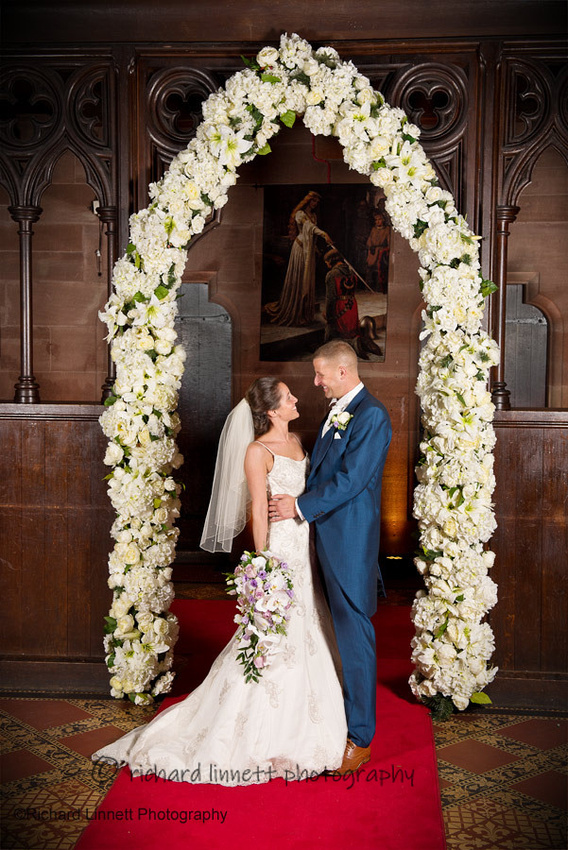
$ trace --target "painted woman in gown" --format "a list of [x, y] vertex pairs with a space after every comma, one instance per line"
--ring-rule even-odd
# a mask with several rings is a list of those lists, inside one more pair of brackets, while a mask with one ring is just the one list
[[128, 764], [135, 775], [155, 774], [171, 780], [234, 786], [261, 783], [280, 777], [289, 781], [313, 776], [341, 765], [347, 732], [342, 691], [338, 675], [339, 661], [330, 614], [310, 561], [308, 523], [295, 519], [269, 525], [267, 502], [272, 493], [289, 493], [296, 497], [304, 491], [309, 462], [297, 437], [288, 430], [288, 423], [298, 417], [297, 400], [284, 383], [274, 378], [258, 378], [229, 417], [222, 433], [211, 502], [201, 545], [211, 550], [226, 549], [233, 537], [243, 529], [246, 519], [246, 503], [250, 498], [255, 551], [268, 550], [288, 564], [294, 587], [294, 601], [286, 635], [282, 637], [277, 651], [258, 682], [245, 682], [236, 636], [224, 647], [203, 683], [184, 700], [162, 711], [151, 721], [96, 752], [91, 758], [117, 764]]
[[300, 326], [314, 322], [315, 311], [316, 240], [320, 237], [330, 244], [331, 240], [327, 233], [317, 226], [317, 209], [321, 196], [312, 190], [299, 202], [290, 215], [288, 231], [292, 244], [285, 278], [279, 301], [267, 304], [264, 309], [273, 323], [286, 326]]

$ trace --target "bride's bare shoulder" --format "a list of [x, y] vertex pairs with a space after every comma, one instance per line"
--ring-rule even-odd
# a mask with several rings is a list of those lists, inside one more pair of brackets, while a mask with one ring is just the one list
[[258, 441], [253, 441], [248, 445], [245, 457], [245, 462], [247, 461], [256, 464], [260, 463], [266, 465], [270, 460], [270, 466], [273, 454], [269, 448]]
[[245, 474], [246, 475], [250, 491], [252, 481], [264, 482], [266, 475], [271, 471], [274, 461], [273, 455], [267, 449], [257, 442], [251, 442], [247, 448], [244, 464]]

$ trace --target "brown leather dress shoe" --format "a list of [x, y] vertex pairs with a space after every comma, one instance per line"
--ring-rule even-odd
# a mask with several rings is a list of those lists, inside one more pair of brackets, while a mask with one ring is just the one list
[[328, 771], [328, 775], [338, 775], [342, 776], [357, 771], [361, 766], [369, 761], [371, 752], [370, 747], [360, 747], [356, 745], [348, 738], [347, 741], [341, 766], [335, 770]]

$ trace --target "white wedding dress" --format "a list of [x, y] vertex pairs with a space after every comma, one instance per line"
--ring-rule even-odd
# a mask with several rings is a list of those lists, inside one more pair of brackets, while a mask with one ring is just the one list
[[[91, 758], [129, 765], [136, 775], [154, 773], [172, 780], [233, 786], [261, 783], [279, 776], [289, 781], [316, 775], [341, 764], [347, 733], [342, 690], [338, 677], [339, 659], [329, 612], [319, 583], [310, 566], [308, 522], [292, 519], [270, 524], [269, 550], [288, 563], [294, 584], [295, 600], [286, 636], [282, 637], [278, 652], [257, 683], [245, 682], [242, 665], [237, 660], [237, 642], [234, 636], [214, 662], [205, 680], [184, 700], [162, 711], [148, 724], [132, 731], [113, 743], [97, 751]], [[269, 493], [288, 493], [296, 497], [304, 491], [308, 459], [298, 461], [275, 454], [273, 467], [267, 477]]]

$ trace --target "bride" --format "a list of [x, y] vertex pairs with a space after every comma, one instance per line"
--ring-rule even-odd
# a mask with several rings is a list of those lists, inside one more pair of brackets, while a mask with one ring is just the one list
[[233, 786], [263, 783], [280, 776], [288, 781], [310, 777], [341, 766], [347, 733], [342, 692], [337, 672], [339, 661], [329, 611], [309, 560], [309, 524], [296, 518], [268, 525], [268, 499], [272, 493], [288, 493], [297, 498], [304, 490], [309, 461], [297, 437], [289, 431], [289, 423], [298, 417], [297, 400], [278, 378], [258, 378], [228, 417], [221, 436], [210, 505], [200, 546], [211, 551], [230, 551], [232, 540], [244, 527], [250, 501], [255, 551], [267, 549], [288, 564], [294, 587], [294, 602], [286, 633], [258, 682], [245, 682], [236, 635], [219, 654], [204, 682], [184, 700], [160, 712], [152, 721], [96, 752], [91, 758], [118, 764], [128, 764], [135, 775], [156, 774], [170, 780]]

